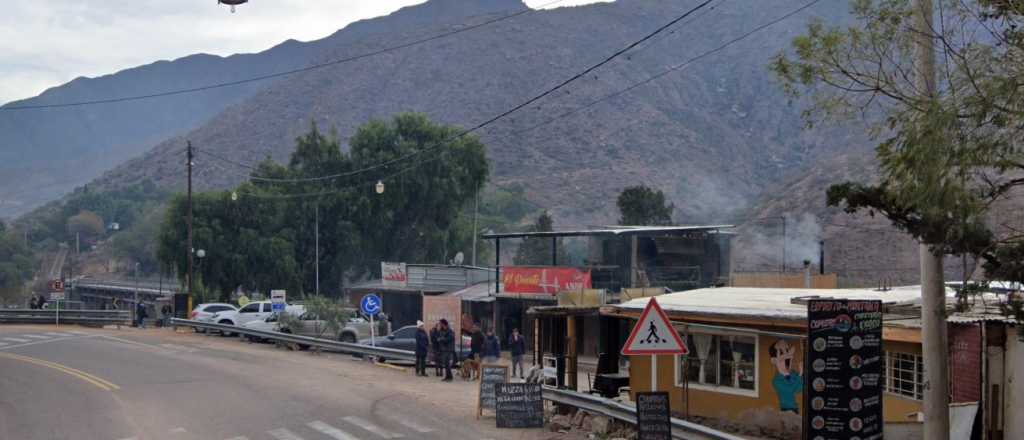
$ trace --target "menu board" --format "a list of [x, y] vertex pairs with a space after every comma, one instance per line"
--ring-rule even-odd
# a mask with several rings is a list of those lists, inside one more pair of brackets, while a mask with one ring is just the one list
[[671, 440], [670, 403], [669, 394], [665, 392], [637, 392], [636, 396], [638, 440]]
[[834, 300], [823, 299], [808, 301], [808, 331], [804, 394], [805, 421], [804, 438], [810, 440], [881, 440], [883, 435], [882, 386], [882, 302], [875, 300]]
[[508, 366], [494, 365], [481, 365], [480, 370], [478, 405], [477, 417], [479, 417], [484, 409], [495, 410], [496, 404], [495, 385], [508, 382], [509, 374], [509, 370]]
[[544, 410], [542, 394], [542, 386], [538, 384], [516, 383], [497, 383], [495, 389], [496, 403], [495, 407], [497, 428], [544, 428]]

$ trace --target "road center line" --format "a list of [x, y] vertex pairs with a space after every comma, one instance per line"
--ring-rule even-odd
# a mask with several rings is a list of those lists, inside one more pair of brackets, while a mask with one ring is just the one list
[[315, 421], [308, 424], [309, 427], [322, 433], [336, 440], [359, 440], [358, 438], [346, 432], [320, 421]]
[[268, 431], [266, 432], [277, 440], [305, 440], [292, 432], [283, 428]]
[[103, 390], [112, 391], [120, 389], [120, 387], [110, 382], [80, 370], [75, 369], [64, 365], [36, 358], [10, 353], [0, 353], [0, 357], [31, 363], [37, 365], [47, 367], [62, 372], [80, 379], [89, 383]]
[[38, 339], [36, 340], [43, 339], [50, 339], [50, 337], [46, 336], [31, 334], [25, 334], [27, 335], [22, 335], [20, 336], [32, 339]]
[[414, 420], [408, 420], [399, 418], [395, 416], [384, 416], [388, 419], [420, 433], [426, 434], [434, 431], [433, 428]]

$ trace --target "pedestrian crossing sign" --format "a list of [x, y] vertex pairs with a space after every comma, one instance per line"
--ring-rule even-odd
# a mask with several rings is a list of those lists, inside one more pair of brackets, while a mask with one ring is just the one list
[[625, 344], [621, 353], [625, 355], [684, 355], [688, 354], [688, 350], [679, 335], [672, 326], [667, 316], [658, 304], [655, 298], [651, 297]]

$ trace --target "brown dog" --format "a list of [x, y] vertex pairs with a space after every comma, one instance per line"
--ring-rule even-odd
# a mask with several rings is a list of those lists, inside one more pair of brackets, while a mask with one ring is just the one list
[[475, 359], [470, 358], [463, 361], [460, 366], [460, 376], [465, 380], [474, 380], [478, 378], [480, 373], [480, 362]]

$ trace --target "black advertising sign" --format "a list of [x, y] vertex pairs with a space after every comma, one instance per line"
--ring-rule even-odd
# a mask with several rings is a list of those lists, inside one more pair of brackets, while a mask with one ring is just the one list
[[478, 406], [477, 416], [479, 417], [484, 409], [495, 410], [495, 385], [507, 382], [509, 375], [509, 367], [497, 365], [482, 365], [480, 371]]
[[638, 440], [671, 440], [670, 405], [669, 394], [665, 392], [637, 392], [636, 396]]
[[875, 300], [834, 300], [823, 299], [808, 301], [808, 346], [806, 358], [804, 396], [805, 419], [804, 438], [810, 440], [881, 440], [883, 435], [882, 386], [882, 302]]
[[496, 428], [544, 428], [544, 409], [542, 395], [542, 386], [538, 384], [516, 383], [496, 383], [495, 388], [495, 398]]

